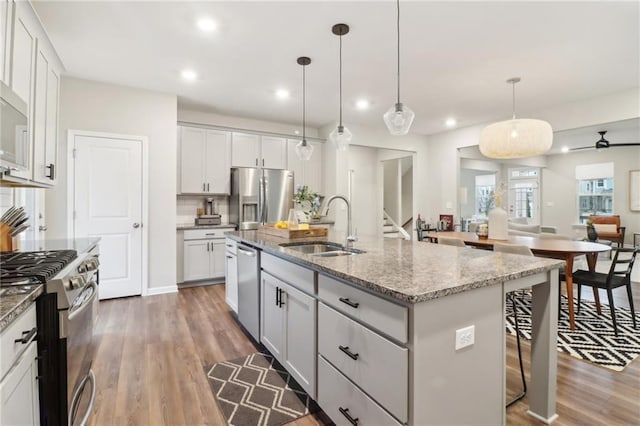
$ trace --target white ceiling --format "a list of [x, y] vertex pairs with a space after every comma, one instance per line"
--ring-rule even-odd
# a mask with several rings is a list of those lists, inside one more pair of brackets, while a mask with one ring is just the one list
[[[384, 128], [381, 116], [395, 100], [395, 1], [200, 2], [153, 2], [33, 1], [35, 7], [67, 69], [67, 75], [177, 94], [182, 107], [299, 125], [301, 118], [301, 67], [295, 63], [298, 56], [310, 56], [313, 62], [307, 69], [307, 115], [310, 125], [318, 127], [338, 119], [338, 37], [331, 33], [332, 24], [343, 22], [351, 25], [351, 32], [343, 38], [343, 58], [344, 122]], [[516, 75], [523, 78], [517, 89], [517, 106], [520, 114], [638, 87], [640, 79], [640, 2], [437, 2], [401, 1], [402, 48], [402, 100], [417, 112], [412, 131], [428, 134], [444, 131], [444, 119], [454, 115], [462, 126], [511, 117], [511, 88], [503, 81]], [[218, 31], [203, 35], [195, 26], [196, 18], [208, 16], [218, 21]], [[191, 84], [181, 80], [180, 73], [185, 67], [198, 71], [199, 79]], [[355, 101], [364, 96], [374, 104], [368, 111], [355, 110]], [[286, 101], [275, 100], [274, 91], [279, 88], [289, 88], [292, 97]]]

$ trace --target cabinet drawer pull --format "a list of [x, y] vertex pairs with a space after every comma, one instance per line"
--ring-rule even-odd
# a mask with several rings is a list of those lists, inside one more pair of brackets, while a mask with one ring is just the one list
[[48, 169], [49, 169], [49, 175], [45, 177], [47, 177], [51, 180], [55, 180], [55, 165], [52, 163], [51, 163], [47, 166], [44, 167]]
[[210, 192], [210, 185], [211, 184], [207, 183], [207, 192]]
[[348, 298], [339, 298], [339, 301], [348, 305], [352, 307], [357, 309], [359, 307], [359, 303], [350, 301]]
[[226, 258], [228, 259], [232, 259], [234, 258], [230, 255], [227, 255]]
[[[218, 234], [216, 233], [207, 233], [204, 235], [209, 236], [215, 236]], [[226, 246], [229, 247], [231, 246]]]
[[345, 409], [341, 407], [339, 407], [339, 410], [342, 415], [354, 426], [357, 426], [358, 424], [359, 418], [355, 418], [355, 420], [349, 413], [349, 409]]
[[31, 330], [22, 332], [22, 337], [13, 341], [16, 343], [26, 344], [30, 342], [33, 337], [37, 332], [37, 328], [35, 327], [31, 329]]
[[203, 184], [203, 191], [204, 193], [206, 189], [206, 185], [204, 182]]
[[348, 356], [354, 360], [358, 360], [360, 354], [356, 353], [355, 354], [350, 351], [348, 346], [339, 346], [339, 349]]

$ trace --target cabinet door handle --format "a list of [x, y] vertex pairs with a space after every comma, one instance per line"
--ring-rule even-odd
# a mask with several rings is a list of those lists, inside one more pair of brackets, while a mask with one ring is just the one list
[[49, 169], [49, 175], [47, 176], [50, 180], [54, 180], [55, 178], [55, 165], [52, 163], [51, 163], [47, 166], [44, 167]]
[[339, 301], [348, 305], [353, 308], [356, 308], [356, 310], [359, 306], [359, 304], [360, 303], [351, 301], [347, 298], [339, 298]]
[[210, 187], [210, 185], [208, 182], [207, 184], [207, 192], [210, 192], [210, 188], [209, 190]]
[[206, 185], [207, 184], [203, 183], [203, 192], [207, 191], [206, 190]]
[[279, 306], [279, 295], [280, 297], [279, 287], [276, 286], [276, 306], [280, 307]]
[[262, 160], [262, 165], [264, 168], [265, 162], [264, 157]]
[[256, 158], [255, 161], [255, 166], [258, 166], [258, 158]]
[[357, 426], [358, 424], [359, 418], [355, 418], [355, 420], [349, 413], [349, 409], [345, 409], [341, 407], [339, 407], [339, 411], [343, 416], [347, 418], [347, 419], [353, 426]]
[[26, 344], [30, 342], [33, 337], [37, 332], [37, 328], [35, 327], [31, 329], [31, 330], [22, 332], [22, 337], [13, 341], [16, 343]]
[[229, 255], [227, 255], [226, 258], [229, 259], [233, 259], [233, 257]]
[[285, 293], [284, 290], [280, 288], [279, 291], [280, 295], [279, 300], [279, 307], [281, 307], [285, 304], [283, 300], [283, 294]]
[[360, 354], [356, 353], [355, 354], [350, 351], [348, 346], [339, 346], [339, 349], [344, 353], [354, 360], [358, 360]]

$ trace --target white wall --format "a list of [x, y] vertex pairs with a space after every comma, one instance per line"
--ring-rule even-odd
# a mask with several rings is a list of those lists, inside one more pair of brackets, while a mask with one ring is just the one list
[[[408, 219], [412, 218], [413, 210], [413, 168], [411, 165], [402, 176], [401, 181], [401, 222], [398, 223], [402, 226]], [[410, 158], [408, 159], [403, 159], [402, 162], [411, 161], [413, 160]]]
[[[379, 179], [379, 169], [381, 166], [377, 159], [377, 149], [373, 148], [358, 146], [353, 146], [349, 148], [349, 169], [353, 171], [353, 177], [352, 198], [351, 202], [353, 227], [359, 235], [378, 235], [382, 233], [381, 220], [377, 221], [381, 216], [382, 207], [379, 202], [379, 187], [381, 182]], [[342, 201], [335, 201], [334, 211], [341, 211], [336, 215], [345, 218], [346, 214], [342, 212], [342, 207], [336, 208]]]
[[175, 286], [176, 268], [176, 208], [176, 167], [177, 97], [173, 95], [73, 78], [65, 77], [61, 80], [60, 102], [58, 180], [56, 187], [47, 191], [46, 200], [49, 238], [67, 238], [67, 133], [68, 129], [146, 136], [149, 141], [149, 224], [149, 287]]
[[399, 180], [399, 160], [395, 159], [393, 160], [386, 160], [382, 162], [383, 166], [383, 203], [384, 209], [387, 213], [396, 223], [401, 224], [401, 219], [400, 215], [401, 209], [401, 191], [400, 193], [401, 183]]
[[619, 147], [599, 151], [593, 150], [548, 156], [548, 167], [542, 170], [542, 192], [541, 223], [546, 225], [557, 226], [560, 233], [573, 236], [574, 232], [573, 225], [578, 223], [576, 171], [576, 166], [590, 164], [610, 162], [614, 162], [614, 214], [620, 215], [622, 225], [626, 227], [625, 243], [631, 244], [633, 239], [633, 232], [640, 232], [640, 212], [633, 212], [629, 210], [629, 183], [629, 170], [640, 170], [640, 149], [636, 147]]

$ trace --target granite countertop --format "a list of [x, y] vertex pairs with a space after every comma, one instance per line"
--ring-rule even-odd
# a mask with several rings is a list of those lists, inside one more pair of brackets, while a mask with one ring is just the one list
[[344, 244], [344, 234], [332, 232], [326, 238], [305, 238], [290, 240], [262, 234], [255, 231], [239, 231], [226, 234], [231, 238], [248, 243], [266, 252], [363, 287], [407, 303], [417, 303], [511, 280], [558, 268], [565, 263], [559, 260], [500, 253], [480, 249], [464, 248], [398, 239], [361, 237], [352, 247], [366, 252], [355, 256], [322, 257], [312, 256], [279, 246], [283, 243], [298, 242], [328, 241]]
[[177, 229], [178, 231], [182, 230], [201, 229], [208, 229], [227, 228], [231, 228], [235, 229], [237, 225], [233, 224], [208, 225], [196, 225], [193, 223], [186, 223], [184, 224], [177, 224]]
[[90, 238], [62, 239], [33, 240], [21, 242], [20, 247], [17, 251], [22, 252], [52, 250], [76, 250], [79, 255], [89, 251], [99, 243], [100, 239], [99, 237], [94, 237]]
[[0, 332], [4, 331], [20, 314], [30, 307], [37, 297], [43, 293], [45, 287], [41, 284], [35, 284], [35, 285], [8, 287], [0, 289]]

